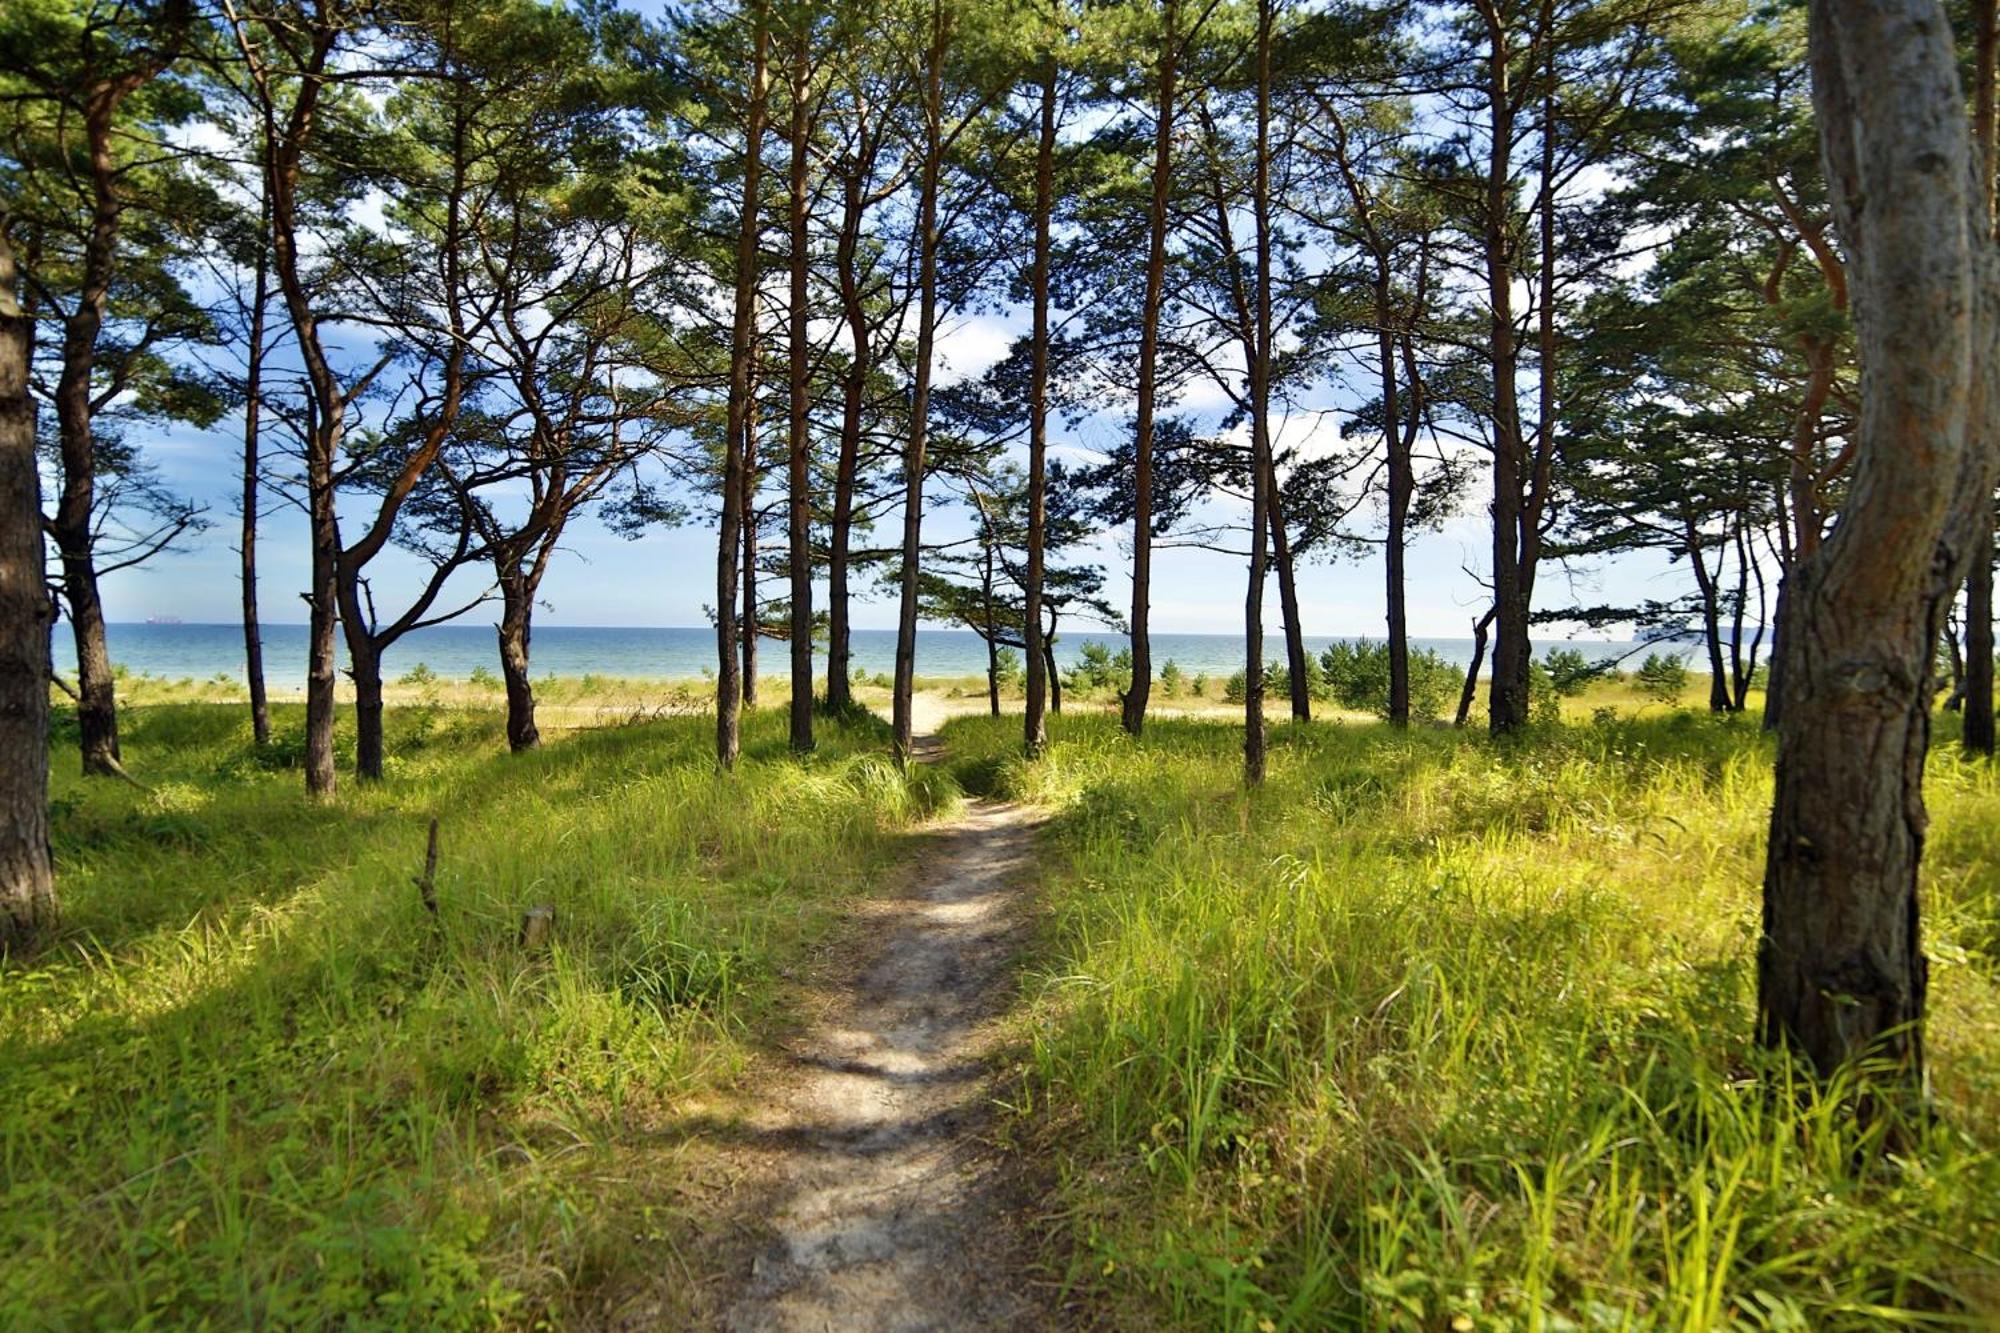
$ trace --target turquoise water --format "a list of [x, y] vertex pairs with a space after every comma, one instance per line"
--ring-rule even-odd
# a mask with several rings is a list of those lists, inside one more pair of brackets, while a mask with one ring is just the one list
[[[532, 651], [534, 675], [693, 678], [715, 667], [715, 640], [712, 628], [545, 627], [534, 631]], [[108, 627], [111, 659], [133, 673], [174, 679], [225, 676], [239, 681], [243, 673], [242, 633], [238, 624], [122, 624]], [[461, 623], [413, 631], [388, 652], [384, 670], [392, 679], [422, 663], [443, 678], [464, 678], [480, 667], [497, 673], [497, 645], [491, 627]], [[1156, 664], [1173, 660], [1187, 673], [1228, 674], [1242, 663], [1242, 638], [1234, 634], [1155, 634], [1151, 640]], [[971, 631], [924, 629], [917, 638], [917, 674], [961, 677], [985, 672], [984, 643]], [[304, 624], [265, 625], [263, 632], [267, 680], [274, 689], [301, 689], [304, 683], [307, 639]], [[893, 671], [894, 630], [855, 630], [852, 638], [856, 670], [872, 673]], [[1127, 642], [1122, 634], [1065, 632], [1057, 642], [1058, 662], [1071, 663], [1086, 643], [1099, 642], [1116, 649]], [[1471, 639], [1412, 639], [1412, 643], [1462, 665], [1471, 659]], [[769, 640], [761, 646], [760, 667], [765, 674], [782, 675], [788, 669], [787, 644]], [[1618, 657], [1634, 650], [1632, 642], [1579, 641], [1575, 645], [1594, 658]], [[57, 662], [66, 672], [73, 663], [66, 627], [58, 627], [55, 643]], [[1283, 656], [1282, 638], [1270, 634], [1266, 650], [1273, 659]], [[1341, 636], [1308, 636], [1314, 653]]]

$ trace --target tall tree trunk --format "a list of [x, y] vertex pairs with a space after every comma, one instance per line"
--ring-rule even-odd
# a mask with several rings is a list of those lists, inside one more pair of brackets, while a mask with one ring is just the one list
[[1836, 224], [1851, 246], [1862, 382], [1852, 485], [1835, 532], [1787, 580], [1786, 658], [1758, 964], [1760, 1037], [1828, 1074], [1862, 1055], [1889, 1060], [1913, 1092], [1922, 1086], [1926, 966], [1919, 933], [1918, 875], [1926, 823], [1921, 786], [1929, 734], [1931, 653], [1991, 502], [1992, 462], [1984, 445], [1995, 351], [1995, 265], [1989, 213], [1969, 190], [1971, 151], [1949, 21], [1938, 0], [1817, 0], [1809, 27], [1814, 102]]
[[57, 909], [48, 831], [48, 650], [51, 607], [45, 585], [40, 486], [36, 452], [36, 409], [29, 387], [33, 322], [19, 304], [14, 253], [0, 224], [0, 956], [33, 947], [55, 923]]
[[1274, 526], [1273, 484], [1275, 480], [1269, 418], [1272, 343], [1270, 186], [1269, 179], [1271, 0], [1259, 0], [1257, 8], [1256, 67], [1256, 137], [1252, 203], [1255, 222], [1254, 352], [1250, 366], [1252, 470], [1252, 503], [1250, 565], [1246, 601], [1245, 782], [1252, 787], [1262, 784], [1267, 769], [1263, 711], [1264, 679], [1262, 619], [1267, 553]]
[[506, 729], [510, 752], [521, 753], [540, 747], [540, 737], [536, 719], [536, 703], [530, 674], [531, 628], [533, 592], [526, 577], [517, 572], [510, 575], [504, 572], [498, 581], [502, 599], [502, 615], [496, 630], [507, 705]]
[[1488, 166], [1483, 214], [1483, 250], [1489, 312], [1488, 352], [1493, 394], [1493, 526], [1494, 638], [1489, 720], [1492, 733], [1505, 734], [1526, 725], [1529, 715], [1529, 645], [1527, 592], [1523, 585], [1520, 540], [1524, 508], [1527, 461], [1517, 393], [1518, 346], [1514, 328], [1513, 295], [1516, 274], [1513, 251], [1511, 148], [1516, 130], [1507, 33], [1497, 18], [1490, 18], [1486, 95], [1489, 114]]
[[100, 86], [85, 102], [84, 126], [91, 166], [92, 212], [76, 308], [64, 322], [61, 368], [54, 393], [62, 473], [56, 509], [49, 527], [63, 570], [62, 584], [76, 649], [78, 676], [78, 718], [84, 775], [114, 775], [122, 772], [114, 682], [94, 557], [95, 461], [92, 394], [95, 355], [113, 279], [121, 206], [113, 184], [117, 170], [111, 147], [113, 119], [127, 89], [122, 82]]
[[259, 748], [269, 743], [269, 713], [257, 595], [256, 552], [259, 519], [260, 479], [261, 386], [269, 289], [269, 204], [266, 190], [261, 215], [254, 272], [253, 296], [246, 362], [240, 543], [239, 547], [242, 614], [246, 669], [254, 742]]
[[1135, 431], [1132, 608], [1129, 623], [1133, 678], [1122, 703], [1121, 722], [1127, 732], [1137, 737], [1144, 725], [1152, 677], [1149, 629], [1154, 477], [1153, 460], [1161, 308], [1163, 304], [1172, 173], [1172, 154], [1179, 51], [1179, 0], [1164, 0], [1164, 30], [1158, 59], [1156, 115], [1145, 284], [1142, 311]]
[[1052, 256], [1053, 169], [1058, 127], [1058, 72], [1056, 58], [1050, 54], [1043, 68], [1040, 92], [1040, 113], [1035, 174], [1034, 247], [1031, 276], [1032, 319], [1029, 420], [1028, 530], [1024, 600], [1024, 651], [1026, 674], [1024, 749], [1031, 756], [1042, 753], [1048, 741], [1043, 702], [1051, 672], [1042, 634], [1047, 528], [1047, 461], [1050, 364], [1049, 349], [1051, 309], [1050, 277]]
[[310, 576], [306, 710], [306, 780], [309, 796], [331, 798], [336, 790], [334, 739], [336, 696], [336, 644], [339, 536], [332, 471], [339, 433], [314, 430], [309, 438], [306, 458], [310, 555]]
[[[340, 549], [333, 474], [344, 434], [346, 397], [320, 339], [311, 293], [301, 273], [297, 239], [298, 215], [296, 195], [304, 151], [315, 125], [317, 106], [339, 31], [337, 23], [312, 29], [309, 50], [300, 62], [297, 92], [280, 131], [275, 127], [276, 104], [265, 103], [263, 168], [271, 213], [270, 256], [306, 372], [307, 394], [304, 448], [310, 549], [309, 621], [305, 735], [305, 782], [309, 797], [329, 799], [337, 790], [333, 750], [338, 569]], [[239, 33], [246, 60], [255, 60], [255, 46]]]
[[743, 536], [746, 437], [749, 428], [758, 250], [758, 196], [765, 117], [769, 36], [765, 4], [759, 0], [754, 9], [753, 65], [746, 128], [743, 182], [736, 253], [735, 291], [731, 349], [731, 380], [727, 411], [721, 515], [718, 529], [717, 618], [718, 667], [717, 688], [717, 762], [724, 769], [733, 768], [740, 753], [741, 682], [738, 664], [737, 594], [739, 546]]
[[871, 360], [870, 336], [857, 261], [866, 204], [866, 182], [873, 156], [864, 126], [856, 126], [856, 135], [863, 140], [843, 177], [843, 214], [834, 258], [841, 303], [851, 345], [851, 357], [842, 385], [843, 403], [829, 540], [829, 593], [828, 708], [837, 715], [853, 708], [851, 679], [850, 556], [864, 412]]
[[809, 87], [810, 10], [794, 14], [790, 100], [789, 225], [788, 437], [787, 552], [790, 580], [790, 686], [789, 741], [792, 751], [803, 752], [813, 749], [812, 568], [810, 542], [809, 415], [810, 370], [807, 206], [810, 122]]
[[1395, 727], [1407, 727], [1410, 716], [1406, 562], [1408, 516], [1414, 492], [1413, 437], [1403, 433], [1392, 316], [1390, 257], [1378, 243], [1375, 259], [1374, 295], [1383, 414], [1384, 445], [1387, 464], [1385, 558], [1385, 590], [1389, 676], [1388, 720]]
[[931, 35], [924, 66], [924, 139], [919, 198], [919, 315], [905, 466], [905, 494], [899, 610], [892, 712], [893, 745], [899, 763], [908, 764], [913, 748], [913, 691], [925, 454], [937, 314], [938, 212], [943, 145], [943, 68], [948, 20], [943, 0], [932, 0]]

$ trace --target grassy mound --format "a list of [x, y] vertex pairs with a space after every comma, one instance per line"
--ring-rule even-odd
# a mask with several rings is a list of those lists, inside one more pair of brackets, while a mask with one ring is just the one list
[[1769, 1094], [1766, 1060], [1751, 1042], [1758, 887], [1770, 789], [1768, 744], [1752, 724], [1678, 715], [1550, 727], [1505, 748], [1474, 735], [1333, 724], [1276, 729], [1267, 788], [1242, 794], [1239, 728], [1200, 722], [1153, 722], [1136, 748], [1107, 717], [1061, 718], [1044, 760], [1019, 760], [1017, 721], [955, 721], [946, 735], [968, 783], [1059, 807], [1045, 965], [1030, 985], [1027, 1092], [1041, 1139], [1061, 1158], [1065, 1214], [1108, 1305], [1131, 1327], [1521, 1329], [1871, 1328], [2000, 1320], [2000, 876], [2000, 789], [1992, 769], [1940, 752], [1931, 766], [1933, 833], [1926, 871], [1937, 1117], [1904, 1155], [1882, 1156], [1834, 1101]]
[[[54, 836], [66, 911], [61, 939], [37, 957], [0, 962], [0, 1253], [0, 1326], [87, 1325], [460, 1327], [582, 1318], [623, 1287], [679, 1272], [673, 1101], [729, 1080], [753, 1036], [778, 1026], [775, 972], [827, 928], [836, 905], [896, 853], [900, 832], [954, 798], [948, 779], [922, 771], [906, 779], [883, 757], [879, 723], [828, 726], [820, 753], [800, 761], [785, 754], [781, 716], [752, 714], [740, 771], [716, 776], [710, 719], [685, 718], [581, 734], [521, 759], [506, 757], [495, 712], [392, 709], [390, 779], [316, 806], [301, 796], [298, 708], [277, 709], [277, 743], [254, 753], [241, 707], [175, 703], [126, 713], [126, 763], [151, 789], [77, 778], [74, 750], [58, 743]], [[435, 922], [414, 888], [430, 817], [442, 824]], [[516, 942], [524, 907], [555, 907], [553, 948], [530, 956]]]

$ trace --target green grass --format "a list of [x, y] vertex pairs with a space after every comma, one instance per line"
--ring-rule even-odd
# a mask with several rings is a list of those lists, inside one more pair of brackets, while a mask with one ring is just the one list
[[1131, 1328], [1851, 1329], [2000, 1323], [2000, 966], [2000, 780], [1941, 741], [1929, 780], [1933, 824], [1926, 878], [1937, 1118], [1894, 1155], [1846, 1115], [1842, 1098], [1769, 1093], [1773, 1067], [1751, 1042], [1757, 895], [1769, 794], [1769, 747], [1752, 722], [1678, 714], [1549, 727], [1505, 749], [1472, 734], [1326, 723], [1274, 729], [1269, 784], [1252, 797], [1240, 791], [1240, 729], [1215, 723], [1155, 721], [1135, 750], [1106, 716], [1063, 717], [1044, 760], [1018, 760], [1018, 720], [960, 719], [945, 733], [963, 782], [1056, 806], [1043, 955], [1028, 984], [1020, 1108], [1028, 1135], [1057, 1157], [1066, 1230], [1114, 1322]]
[[[301, 796], [298, 708], [274, 708], [277, 743], [263, 760], [253, 754], [242, 707], [179, 702], [124, 712], [126, 763], [151, 789], [78, 778], [72, 740], [58, 728], [53, 804], [64, 919], [59, 939], [37, 956], [0, 962], [0, 1291], [0, 1327], [467, 1327], [595, 1320], [633, 1291], [670, 1320], [684, 1270], [687, 1223], [674, 1107], [735, 1077], [754, 1046], [782, 1026], [778, 973], [834, 924], [840, 903], [899, 853], [904, 831], [954, 798], [942, 774], [896, 772], [877, 724], [827, 725], [819, 754], [788, 758], [776, 713], [750, 715], [740, 771], [718, 778], [709, 757], [713, 723], [699, 716], [583, 733], [521, 758], [505, 756], [497, 713], [420, 707], [390, 711], [390, 780], [317, 806]], [[441, 819], [440, 918], [431, 922], [414, 887], [430, 817]], [[555, 946], [542, 957], [516, 947], [521, 910], [539, 902], [556, 907]]]

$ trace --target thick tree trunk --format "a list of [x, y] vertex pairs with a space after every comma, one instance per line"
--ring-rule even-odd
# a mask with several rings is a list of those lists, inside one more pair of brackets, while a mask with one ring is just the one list
[[1047, 460], [1052, 241], [1053, 167], [1057, 136], [1057, 65], [1052, 56], [1043, 68], [1035, 178], [1034, 247], [1031, 280], [1033, 310], [1031, 343], [1028, 500], [1029, 504], [1024, 611], [1024, 651], [1026, 674], [1026, 698], [1024, 712], [1024, 750], [1031, 756], [1041, 753], [1048, 743], [1043, 701], [1051, 673], [1042, 635], [1047, 523]]
[[1150, 695], [1150, 587], [1154, 486], [1153, 457], [1161, 309], [1163, 305], [1172, 174], [1172, 154], [1178, 69], [1178, 0], [1166, 0], [1158, 65], [1147, 260], [1142, 312], [1135, 429], [1132, 603], [1129, 626], [1133, 670], [1131, 684], [1122, 701], [1121, 722], [1127, 733], [1137, 736], [1143, 728]]
[[750, 412], [758, 242], [758, 195], [764, 129], [769, 38], [766, 9], [761, 0], [755, 7], [751, 92], [747, 114], [743, 180], [736, 254], [735, 292], [731, 348], [731, 380], [727, 411], [721, 514], [718, 527], [717, 599], [717, 763], [726, 770], [734, 767], [740, 752], [741, 681], [738, 664], [737, 596], [739, 547], [743, 536], [743, 501], [746, 441]]
[[1829, 1074], [1862, 1055], [1889, 1060], [1912, 1091], [1921, 1088], [1926, 971], [1919, 931], [1918, 874], [1926, 825], [1921, 786], [1930, 729], [1930, 654], [1986, 516], [1993, 476], [1983, 434], [1994, 360], [1994, 258], [1989, 221], [1969, 190], [1972, 162], [1949, 20], [1937, 0], [1818, 0], [1809, 18], [1813, 92], [1836, 223], [1851, 247], [1862, 381], [1852, 486], [1836, 530], [1787, 580], [1783, 692], [1758, 965], [1760, 1037]]
[[317, 434], [308, 443], [308, 508], [311, 555], [310, 572], [308, 665], [306, 699], [306, 782], [309, 795], [320, 798], [332, 797], [336, 790], [334, 735], [336, 696], [336, 643], [339, 535], [335, 511], [330, 442]]
[[905, 492], [898, 627], [892, 709], [893, 744], [898, 763], [908, 764], [913, 748], [913, 697], [924, 474], [938, 299], [938, 210], [943, 147], [943, 69], [949, 20], [943, 0], [933, 0], [930, 20], [932, 31], [924, 65], [924, 139], [919, 196], [919, 315], [905, 466]]
[[789, 741], [792, 751], [803, 752], [813, 749], [812, 569], [810, 539], [809, 421], [810, 401], [808, 178], [810, 121], [809, 54], [810, 10], [793, 18], [789, 183], [789, 264], [787, 530], [790, 595], [790, 682]]
[[502, 617], [496, 629], [507, 705], [506, 727], [510, 753], [522, 753], [540, 747], [540, 737], [536, 720], [536, 704], [530, 673], [531, 627], [533, 594], [525, 579], [502, 579], [499, 584], [502, 596]]
[[48, 833], [48, 651], [51, 605], [45, 587], [40, 485], [36, 454], [36, 408], [28, 387], [33, 323], [18, 304], [14, 255], [4, 232], [0, 230], [0, 956], [33, 947], [55, 923], [57, 908]]
[[344, 616], [350, 675], [355, 694], [355, 771], [358, 779], [369, 782], [381, 780], [384, 774], [384, 690], [380, 648], [371, 635]]

